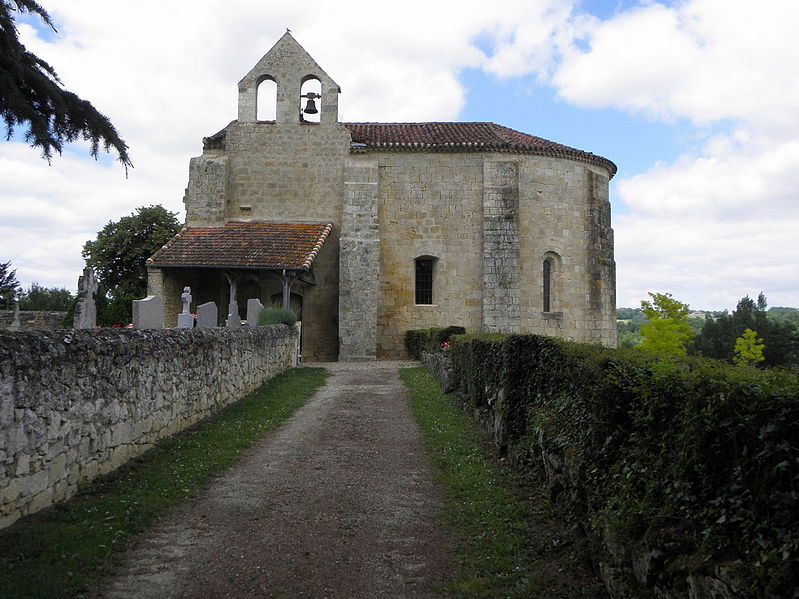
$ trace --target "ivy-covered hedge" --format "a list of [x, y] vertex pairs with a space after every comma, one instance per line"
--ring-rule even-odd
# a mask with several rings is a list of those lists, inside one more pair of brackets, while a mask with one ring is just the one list
[[596, 546], [595, 557], [614, 596], [652, 597], [794, 597], [799, 585], [799, 384], [792, 373], [737, 368], [712, 360], [690, 358], [665, 360], [634, 350], [615, 350], [531, 335], [492, 339], [471, 336], [455, 337], [448, 353], [452, 361], [452, 378], [461, 394], [494, 427], [495, 439], [512, 458], [547, 476], [554, 500], [587, 531]]
[[453, 335], [465, 334], [465, 328], [460, 326], [449, 326], [444, 328], [438, 327], [428, 329], [412, 330], [406, 331], [405, 344], [409, 354], [418, 360], [421, 359], [423, 353], [430, 353], [440, 349], [442, 343], [448, 342]]

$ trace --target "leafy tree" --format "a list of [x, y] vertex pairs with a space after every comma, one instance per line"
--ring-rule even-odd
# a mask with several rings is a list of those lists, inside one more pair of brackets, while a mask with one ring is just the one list
[[101, 145], [107, 153], [113, 148], [126, 169], [132, 165], [127, 152], [127, 146], [108, 118], [95, 109], [90, 103], [65, 89], [53, 68], [46, 62], [27, 50], [20, 42], [14, 20], [17, 13], [28, 13], [38, 15], [44, 23], [55, 31], [54, 25], [45, 9], [33, 0], [0, 0], [0, 114], [6, 126], [6, 140], [11, 138], [17, 126], [28, 125], [24, 140], [33, 147], [41, 149], [43, 157], [50, 161], [54, 151], [60, 154], [64, 144], [82, 139], [89, 142], [91, 155], [96, 159]]
[[675, 299], [668, 293], [649, 293], [652, 301], [642, 300], [641, 305], [643, 313], [649, 321], [641, 326], [640, 333], [643, 339], [638, 348], [666, 355], [678, 356], [687, 354], [686, 343], [692, 338], [692, 332], [687, 320], [689, 306]]
[[19, 283], [16, 278], [16, 270], [10, 270], [11, 261], [4, 263], [0, 263], [0, 309], [12, 309], [15, 302], [18, 291]]
[[752, 366], [764, 360], [763, 349], [764, 349], [763, 340], [757, 337], [757, 333], [748, 327], [736, 341], [734, 351], [735, 355], [734, 362], [739, 365], [747, 365]]
[[767, 316], [766, 310], [767, 304], [766, 298], [761, 292], [756, 301], [746, 296], [739, 301], [735, 310], [729, 315], [724, 314], [715, 319], [708, 317], [699, 336], [695, 339], [694, 352], [708, 357], [733, 361], [736, 341], [746, 329], [757, 331], [765, 345], [763, 352], [765, 366], [790, 365], [799, 363], [799, 330], [789, 323], [774, 321]]
[[69, 310], [74, 298], [73, 294], [65, 288], [44, 288], [34, 281], [28, 290], [23, 290], [18, 301], [20, 310], [65, 311]]
[[137, 208], [135, 212], [115, 222], [111, 221], [98, 233], [96, 240], [85, 242], [82, 252], [88, 266], [94, 269], [98, 279], [109, 291], [112, 296], [128, 295], [138, 297], [145, 295], [147, 282], [146, 260], [160, 248], [179, 231], [180, 226], [175, 214], [166, 210], [162, 205]]
[[767, 310], [767, 315], [770, 320], [781, 323], [786, 323], [794, 326], [795, 327], [799, 327], [799, 309], [788, 307], [772, 307]]
[[101, 293], [99, 287], [97, 296], [111, 296], [107, 308], [115, 312], [110, 315], [104, 314], [98, 301], [98, 324], [105, 324], [106, 320], [113, 321], [108, 324], [124, 324], [131, 321], [131, 300], [143, 297], [146, 293], [147, 283], [146, 260], [178, 232], [180, 227], [175, 214], [166, 210], [162, 205], [137, 208], [135, 212], [115, 222], [111, 221], [99, 232], [96, 239], [85, 243], [82, 252], [88, 266], [94, 269], [99, 282], [107, 293]]

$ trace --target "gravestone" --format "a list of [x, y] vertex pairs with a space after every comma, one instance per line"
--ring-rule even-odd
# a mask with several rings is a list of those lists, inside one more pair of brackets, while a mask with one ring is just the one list
[[226, 322], [226, 326], [232, 328], [237, 328], [241, 327], [241, 322], [238, 311], [238, 304], [236, 300], [231, 300], [229, 304], [229, 308], [228, 317]]
[[19, 314], [19, 306], [15, 302], [13, 313], [12, 321], [7, 330], [14, 332], [19, 331], [21, 326]]
[[185, 287], [181, 296], [183, 304], [182, 313], [178, 315], [178, 319], [177, 328], [194, 328], [194, 318], [190, 311], [190, 306], [192, 299], [190, 287]]
[[196, 326], [199, 328], [210, 328], [218, 326], [218, 310], [215, 302], [211, 301], [200, 305], [197, 308], [197, 319]]
[[260, 300], [255, 298], [252, 298], [247, 300], [247, 323], [249, 327], [254, 327], [258, 325], [258, 317], [260, 313], [263, 308], [263, 306]]
[[159, 296], [149, 296], [140, 300], [133, 300], [132, 305], [133, 327], [136, 329], [160, 329], [164, 328], [164, 306], [163, 299]]
[[96, 328], [96, 316], [95, 294], [97, 290], [97, 282], [92, 268], [84, 268], [83, 275], [79, 277], [78, 284], [78, 294], [79, 298], [75, 308], [73, 329], [92, 329]]

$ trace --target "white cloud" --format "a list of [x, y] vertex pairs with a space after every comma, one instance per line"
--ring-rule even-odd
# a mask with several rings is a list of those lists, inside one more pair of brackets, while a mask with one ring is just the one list
[[767, 2], [754, 11], [750, 2], [722, 0], [688, 0], [673, 7], [650, 1], [604, 22], [594, 21], [588, 26], [588, 50], [573, 46], [567, 50], [552, 80], [563, 99], [585, 106], [618, 108], [661, 120], [687, 119], [698, 127], [694, 133], [707, 136], [700, 151], [686, 153], [672, 164], [657, 164], [647, 171], [617, 182], [618, 195], [629, 211], [615, 219], [619, 305], [636, 305], [650, 291], [668, 291], [700, 308], [731, 308], [741, 296], [764, 291], [772, 305], [799, 305], [797, 224], [799, 219], [799, 86], [796, 79], [799, 63], [794, 31], [799, 27], [799, 4], [791, 0]]

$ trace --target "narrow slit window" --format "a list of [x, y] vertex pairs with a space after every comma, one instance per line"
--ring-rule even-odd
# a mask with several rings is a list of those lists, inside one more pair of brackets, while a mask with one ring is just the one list
[[434, 260], [431, 258], [417, 258], [415, 269], [415, 304], [433, 304], [433, 266]]
[[543, 260], [543, 312], [550, 312], [551, 310], [552, 293], [551, 260]]

